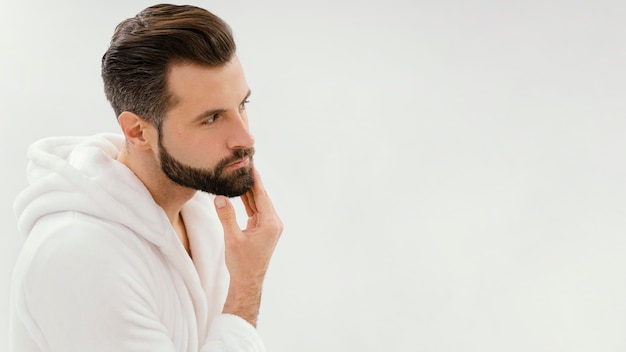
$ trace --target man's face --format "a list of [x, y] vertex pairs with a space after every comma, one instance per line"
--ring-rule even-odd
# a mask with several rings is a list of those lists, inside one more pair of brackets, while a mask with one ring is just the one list
[[183, 186], [215, 194], [233, 197], [242, 195], [252, 186], [253, 180], [251, 169], [254, 139], [249, 132], [245, 105], [250, 93], [241, 65], [236, 57], [223, 67], [211, 68], [190, 64], [180, 64], [172, 67], [168, 76], [168, 87], [174, 98], [175, 104], [167, 113], [159, 129], [158, 144], [159, 158], [163, 172], [174, 182]]

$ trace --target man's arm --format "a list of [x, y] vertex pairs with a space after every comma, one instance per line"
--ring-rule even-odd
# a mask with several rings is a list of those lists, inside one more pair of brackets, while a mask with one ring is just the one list
[[215, 204], [218, 215], [224, 229], [226, 264], [230, 274], [230, 287], [222, 313], [236, 315], [248, 321], [251, 325], [256, 326], [259, 311], [263, 281], [272, 255], [283, 228], [282, 222], [276, 213], [264, 187], [259, 174], [253, 166], [254, 183], [251, 189], [245, 194], [241, 196], [248, 216], [248, 221], [245, 229], [241, 230], [237, 222], [233, 206], [226, 197], [221, 196], [215, 197]]

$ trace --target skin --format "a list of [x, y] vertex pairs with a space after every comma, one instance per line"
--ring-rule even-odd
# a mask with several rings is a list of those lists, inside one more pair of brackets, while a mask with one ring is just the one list
[[[232, 155], [234, 150], [253, 147], [254, 139], [249, 130], [245, 104], [250, 92], [239, 59], [235, 56], [225, 65], [218, 67], [207, 67], [185, 63], [173, 65], [168, 73], [168, 89], [174, 95], [176, 104], [167, 111], [161, 128], [163, 145], [175, 159], [190, 166], [202, 168], [213, 168], [221, 160]], [[232, 203], [225, 196], [216, 196], [215, 201], [216, 210], [224, 230], [226, 264], [230, 274], [230, 287], [222, 313], [238, 315], [256, 327], [260, 303], [262, 284], [274, 249], [283, 229], [283, 225], [274, 208], [257, 170], [248, 160], [243, 160], [225, 168], [227, 172], [243, 167], [251, 167], [255, 180], [251, 188], [240, 197], [245, 207], [248, 217], [246, 229], [241, 229], [238, 225]], [[127, 141], [117, 159], [130, 168], [145, 185], [155, 200], [165, 211], [187, 253], [192, 254], [181, 212], [182, 207], [198, 191], [174, 183], [163, 172], [160, 166], [157, 128], [136, 114], [129, 112], [124, 112], [117, 118]]]

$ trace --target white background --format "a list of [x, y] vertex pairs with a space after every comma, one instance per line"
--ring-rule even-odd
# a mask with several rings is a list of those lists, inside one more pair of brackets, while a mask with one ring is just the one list
[[[425, 1], [270, 0], [264, 1], [194, 2], [222, 16], [233, 28], [253, 95], [249, 107], [261, 171], [286, 226], [266, 283], [259, 329], [270, 352], [338, 351], [625, 351], [626, 345], [626, 5], [620, 1], [467, 1], [459, 0]], [[10, 274], [22, 239], [15, 229], [12, 200], [25, 184], [25, 148], [37, 138], [50, 135], [83, 135], [118, 130], [114, 115], [105, 99], [99, 74], [100, 59], [117, 23], [153, 3], [145, 1], [3, 1], [0, 12], [0, 159], [3, 163], [0, 202], [0, 350], [6, 349]]]

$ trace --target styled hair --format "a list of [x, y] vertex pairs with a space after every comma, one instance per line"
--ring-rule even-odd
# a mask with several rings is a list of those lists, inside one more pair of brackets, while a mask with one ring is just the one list
[[112, 106], [117, 117], [124, 111], [133, 112], [157, 127], [161, 125], [164, 115], [176, 102], [168, 88], [167, 81], [168, 73], [173, 64], [184, 63], [192, 63], [212, 67], [218, 67], [230, 61], [235, 54], [236, 48], [231, 29], [223, 20], [205, 9], [193, 6], [183, 5], [159, 4], [145, 9], [135, 16], [122, 21], [116, 28], [109, 47], [102, 59], [102, 75], [106, 97]]

